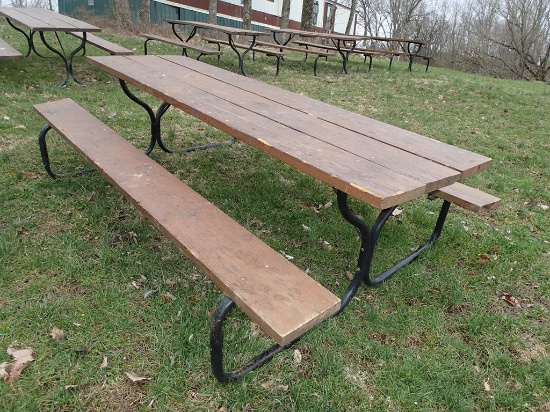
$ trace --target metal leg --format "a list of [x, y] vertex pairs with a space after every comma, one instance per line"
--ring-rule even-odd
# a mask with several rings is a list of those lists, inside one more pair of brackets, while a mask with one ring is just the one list
[[210, 339], [211, 355], [211, 365], [212, 373], [219, 382], [226, 382], [238, 379], [247, 373], [254, 370], [263, 365], [281, 351], [293, 345], [298, 339], [285, 346], [281, 346], [277, 344], [268, 349], [244, 365], [230, 372], [225, 372], [223, 365], [223, 327], [224, 321], [230, 311], [234, 308], [235, 304], [229, 297], [225, 296], [218, 305], [211, 319]]
[[418, 257], [422, 252], [430, 247], [437, 240], [441, 233], [450, 205], [449, 201], [444, 201], [442, 206], [434, 229], [430, 237], [426, 243], [406, 258], [400, 261], [384, 272], [380, 273], [376, 277], [371, 278], [370, 273], [373, 255], [376, 243], [385, 224], [394, 211], [396, 206], [382, 210], [371, 228], [359, 217], [352, 212], [349, 207], [347, 202], [348, 194], [337, 190], [337, 198], [339, 210], [344, 218], [355, 227], [361, 238], [361, 243], [358, 261], [354, 277], [354, 281], [358, 278], [370, 286], [377, 286], [395, 274], [398, 270]]
[[14, 25], [10, 19], [6, 18], [7, 23], [13, 28], [18, 31], [24, 35], [27, 41], [28, 49], [24, 56], [27, 57], [30, 55], [32, 48], [33, 50], [32, 44], [31, 35], [27, 34], [25, 31]]
[[162, 102], [155, 113], [150, 106], [131, 92], [128, 87], [126, 81], [119, 79], [119, 82], [125, 94], [133, 101], [145, 109], [149, 117], [151, 128], [150, 127], [151, 136], [149, 144], [147, 148], [144, 152], [149, 155], [157, 143], [163, 151], [170, 153], [184, 153], [212, 148], [223, 145], [232, 144], [236, 139], [232, 137], [228, 141], [188, 147], [176, 150], [168, 148], [162, 139], [161, 132], [161, 121], [162, 117], [172, 105], [166, 102]]
[[[83, 36], [81, 42], [78, 47], [74, 50], [67, 56], [63, 53], [56, 49], [48, 43], [44, 36], [44, 32], [40, 32], [40, 37], [44, 45], [51, 51], [58, 55], [63, 60], [65, 67], [66, 72], [65, 79], [58, 85], [61, 86], [65, 85], [70, 77], [74, 78], [74, 81], [80, 84], [84, 84], [74, 76], [73, 70], [72, 63], [74, 57], [79, 51], [83, 49], [86, 42], [86, 32], [83, 32]], [[33, 44], [32, 39], [32, 34], [31, 37], [31, 44]], [[32, 46], [34, 51], [34, 44], [33, 46]]]
[[46, 136], [48, 132], [52, 129], [50, 125], [46, 124], [41, 130], [39, 134], [39, 145], [41, 154], [42, 162], [47, 173], [53, 178], [59, 178], [76, 176], [84, 174], [95, 171], [96, 170], [92, 168], [88, 168], [73, 172], [65, 173], [56, 173], [52, 171], [50, 164], [46, 141]]

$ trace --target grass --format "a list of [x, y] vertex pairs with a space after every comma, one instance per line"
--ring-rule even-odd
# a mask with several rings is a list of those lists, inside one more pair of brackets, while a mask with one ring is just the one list
[[[326, 322], [303, 337], [293, 349], [279, 354], [268, 364], [235, 383], [219, 385], [209, 372], [208, 327], [210, 313], [222, 294], [98, 174], [54, 181], [43, 172], [36, 139], [42, 124], [31, 105], [69, 96], [141, 148], [146, 146], [148, 130], [144, 111], [124, 96], [116, 80], [86, 64], [84, 58], [76, 58], [75, 73], [89, 85], [55, 86], [64, 77], [59, 60], [31, 58], [0, 63], [0, 362], [10, 362], [7, 347], [32, 347], [35, 358], [14, 383], [0, 382], [0, 411], [405, 411], [412, 410], [435, 411], [550, 411], [549, 312], [550, 210], [549, 126], [550, 88], [542, 84], [492, 79], [433, 67], [426, 74], [418, 64], [410, 74], [401, 63], [389, 73], [387, 60], [375, 60], [370, 74], [359, 59], [350, 62], [349, 75], [339, 75], [339, 60], [319, 61], [318, 78], [312, 76], [312, 62], [284, 63], [276, 78], [274, 60], [264, 57], [245, 63], [249, 76], [493, 158], [494, 166], [466, 182], [502, 198], [502, 206], [483, 217], [452, 207], [441, 239], [427, 253], [377, 289], [362, 288], [343, 315]], [[188, 155], [152, 154], [155, 159], [279, 251], [294, 257], [294, 262], [335, 293], [343, 293], [347, 284], [346, 272], [353, 271], [358, 247], [355, 232], [340, 218], [331, 189], [241, 143]], [[374, 266], [381, 271], [428, 236], [438, 205], [424, 199], [402, 205], [403, 215], [388, 222]], [[246, 317], [235, 310], [227, 334], [228, 360], [237, 363], [253, 356], [271, 343]], [[221, 133], [188, 116], [172, 110], [165, 115], [164, 134], [173, 146], [228, 138]], [[85, 165], [83, 161], [58, 139], [50, 139], [52, 163], [58, 170]], [[142, 42], [139, 38], [105, 34], [107, 38], [142, 53]], [[8, 26], [1, 25], [0, 36], [23, 51], [22, 38]], [[203, 60], [234, 71], [237, 62], [226, 52], [219, 62], [210, 57]], [[125, 374], [128, 370], [152, 379], [144, 384], [130, 383]], [[356, 202], [353, 208], [371, 222], [376, 212]], [[49, 335], [54, 326], [64, 331], [65, 339], [55, 340]], [[175, 49], [158, 44], [156, 52], [178, 53]], [[508, 305], [502, 297], [513, 296], [522, 307]], [[302, 362], [294, 361], [294, 350], [300, 351]]]

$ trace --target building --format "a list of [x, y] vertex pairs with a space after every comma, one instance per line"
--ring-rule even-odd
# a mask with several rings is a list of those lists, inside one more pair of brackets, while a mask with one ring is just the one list
[[[208, 0], [150, 0], [150, 22], [160, 24], [164, 18], [203, 21], [208, 21]], [[315, 0], [314, 7], [314, 26], [320, 31], [324, 31], [331, 18], [332, 5], [337, 5], [331, 32], [344, 33], [348, 22], [350, 11], [349, 7], [338, 4], [336, 0]], [[260, 30], [264, 28], [275, 27], [280, 27], [280, 19], [282, 7], [282, 0], [252, 0], [252, 28]], [[59, 0], [59, 13], [76, 16], [79, 10], [85, 9], [87, 12], [103, 16], [112, 14], [111, 2], [115, 0]], [[241, 0], [218, 0], [218, 23], [239, 28], [242, 24], [243, 9]], [[302, 0], [291, 0], [289, 28], [300, 29], [302, 9]], [[138, 16], [139, 0], [129, 0], [130, 8], [135, 16]]]

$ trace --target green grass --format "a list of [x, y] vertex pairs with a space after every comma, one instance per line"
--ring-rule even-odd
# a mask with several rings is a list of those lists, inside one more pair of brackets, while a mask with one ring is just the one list
[[[25, 60], [0, 62], [0, 363], [9, 361], [8, 346], [33, 348], [35, 359], [14, 383], [0, 382], [0, 411], [179, 411], [441, 411], [550, 411], [549, 312], [550, 234], [550, 204], [549, 129], [550, 87], [542, 84], [499, 80], [432, 67], [427, 74], [416, 64], [411, 74], [398, 62], [389, 73], [387, 60], [375, 60], [370, 74], [359, 58], [349, 64], [349, 75], [339, 75], [339, 60], [319, 61], [318, 78], [312, 76], [312, 62], [283, 63], [277, 78], [273, 59], [259, 56], [257, 62], [246, 61], [249, 76], [493, 158], [494, 166], [466, 182], [503, 199], [500, 208], [483, 217], [452, 207], [442, 236], [431, 250], [377, 289], [362, 288], [342, 316], [331, 319], [304, 336], [294, 348], [278, 355], [268, 364], [235, 383], [221, 385], [210, 375], [208, 336], [209, 316], [222, 294], [98, 174], [54, 181], [43, 172], [36, 137], [43, 124], [31, 105], [69, 96], [139, 147], [146, 147], [148, 128], [144, 111], [124, 96], [116, 80], [76, 58], [75, 73], [89, 85], [55, 86], [64, 77], [60, 61], [32, 56]], [[358, 246], [355, 231], [340, 218], [332, 189], [238, 142], [232, 146], [184, 155], [152, 154], [155, 159], [277, 250], [294, 256], [294, 262], [335, 293], [342, 294], [355, 264]], [[428, 237], [439, 204], [424, 199], [402, 205], [403, 215], [388, 222], [376, 256], [375, 267], [381, 271]], [[226, 338], [229, 362], [246, 361], [271, 343], [237, 310], [231, 316]], [[170, 110], [165, 117], [164, 134], [171, 145], [223, 140], [228, 137], [189, 116]], [[86, 165], [68, 146], [55, 137], [50, 139], [52, 165], [59, 170]], [[3, 24], [0, 36], [23, 51], [22, 36]], [[203, 57], [204, 61], [235, 71], [237, 62], [227, 51], [221, 60]], [[142, 41], [137, 37], [105, 36], [141, 53]], [[125, 377], [128, 370], [152, 378], [145, 384], [133, 384]], [[354, 201], [353, 207], [370, 222], [376, 215], [372, 209]], [[507, 293], [518, 299], [522, 308], [509, 306], [501, 297]], [[53, 326], [64, 330], [64, 340], [49, 337]], [[157, 51], [177, 53], [172, 47], [156, 44]], [[301, 352], [302, 363], [293, 362], [293, 349]], [[161, 294], [169, 292], [176, 300], [162, 299]], [[159, 291], [146, 300], [143, 295], [150, 290]], [[90, 47], [90, 54], [102, 53]]]

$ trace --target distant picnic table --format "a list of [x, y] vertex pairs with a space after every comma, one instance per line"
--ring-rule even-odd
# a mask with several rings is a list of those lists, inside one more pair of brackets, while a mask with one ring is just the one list
[[[33, 50], [39, 57], [46, 57], [37, 50], [35, 36], [37, 32], [41, 40], [45, 47], [63, 60], [65, 68], [65, 78], [59, 85], [65, 85], [71, 77], [78, 82], [73, 73], [73, 59], [77, 53], [85, 47], [87, 33], [94, 32], [101, 32], [100, 28], [95, 26], [71, 17], [63, 15], [53, 11], [41, 8], [22, 8], [0, 7], [0, 16], [5, 17], [8, 24], [13, 28], [24, 35], [27, 41], [28, 48], [24, 55], [27, 58]], [[45, 36], [45, 32], [54, 32], [56, 36], [60, 33], [83, 33], [78, 46], [70, 51], [65, 51], [60, 42], [60, 47], [54, 46]]]

